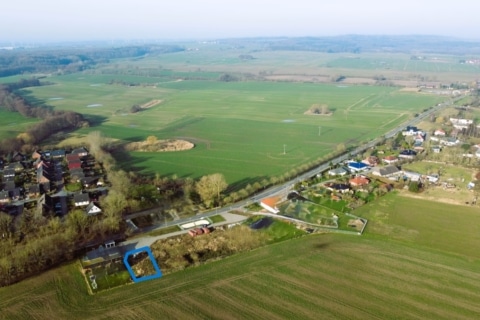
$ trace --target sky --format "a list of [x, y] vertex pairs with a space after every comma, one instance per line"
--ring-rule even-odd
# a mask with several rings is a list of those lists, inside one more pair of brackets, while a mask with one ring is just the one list
[[229, 0], [21, 0], [4, 0], [0, 8], [0, 43], [33, 41], [44, 42], [104, 40], [140, 40], [155, 39], [168, 40], [274, 36], [330, 36], [350, 34], [361, 34], [370, 35], [383, 34], [390, 35], [407, 34], [441, 35], [480, 40], [480, 17], [480, 1], [476, 0], [453, 2], [444, 2], [436, 0], [404, 0], [400, 1], [382, 0]]

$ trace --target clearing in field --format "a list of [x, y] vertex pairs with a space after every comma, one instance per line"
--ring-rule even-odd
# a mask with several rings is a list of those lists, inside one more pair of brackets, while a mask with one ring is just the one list
[[155, 99], [153, 100], [152, 100], [146, 103], [141, 105], [140, 107], [143, 109], [147, 109], [162, 103], [163, 101], [164, 100]]
[[166, 140], [157, 140], [153, 142], [148, 141], [138, 142], [132, 142], [126, 145], [125, 148], [128, 151], [153, 152], [168, 152], [189, 150], [195, 147], [195, 145], [189, 141], [176, 139], [170, 139]]

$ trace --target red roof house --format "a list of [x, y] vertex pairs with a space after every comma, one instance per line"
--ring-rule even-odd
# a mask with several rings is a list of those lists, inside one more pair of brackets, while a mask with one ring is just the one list
[[368, 185], [370, 182], [371, 181], [367, 178], [362, 176], [358, 176], [349, 180], [350, 185], [355, 186], [361, 186]]
[[268, 211], [274, 214], [280, 213], [276, 205], [280, 199], [279, 197], [270, 197], [268, 198], [262, 199], [262, 201], [260, 203], [261, 206]]

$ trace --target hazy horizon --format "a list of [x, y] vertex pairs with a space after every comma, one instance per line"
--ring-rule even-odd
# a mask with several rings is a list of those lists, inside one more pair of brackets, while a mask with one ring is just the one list
[[374, 35], [433, 35], [453, 37], [463, 39], [480, 40], [476, 30], [480, 24], [475, 16], [480, 10], [480, 1], [462, 5], [444, 5], [432, 0], [419, 1], [405, 0], [401, 3], [373, 0], [356, 1], [352, 0], [339, 0], [334, 3], [321, 3], [304, 0], [285, 2], [269, 0], [257, 1], [250, 0], [234, 1], [205, 0], [201, 2], [190, 0], [178, 0], [174, 2], [159, 2], [151, 0], [128, 1], [124, 0], [111, 1], [75, 0], [62, 2], [47, 0], [39, 2], [31, 0], [18, 0], [4, 3], [0, 12], [0, 43], [85, 41], [126, 40], [146, 40], [161, 39], [166, 40], [265, 37], [333, 36], [351, 34]]

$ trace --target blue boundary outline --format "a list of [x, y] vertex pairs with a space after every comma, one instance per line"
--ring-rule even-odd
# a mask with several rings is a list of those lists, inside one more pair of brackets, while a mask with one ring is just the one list
[[[137, 283], [154, 279], [161, 278], [163, 274], [162, 273], [155, 259], [151, 250], [148, 246], [147, 246], [140, 248], [126, 252], [123, 261], [134, 283]], [[142, 277], [137, 277], [135, 274], [128, 261], [129, 256], [136, 254], [141, 252], [147, 252], [147, 253], [154, 268], [156, 272], [154, 274]]]

